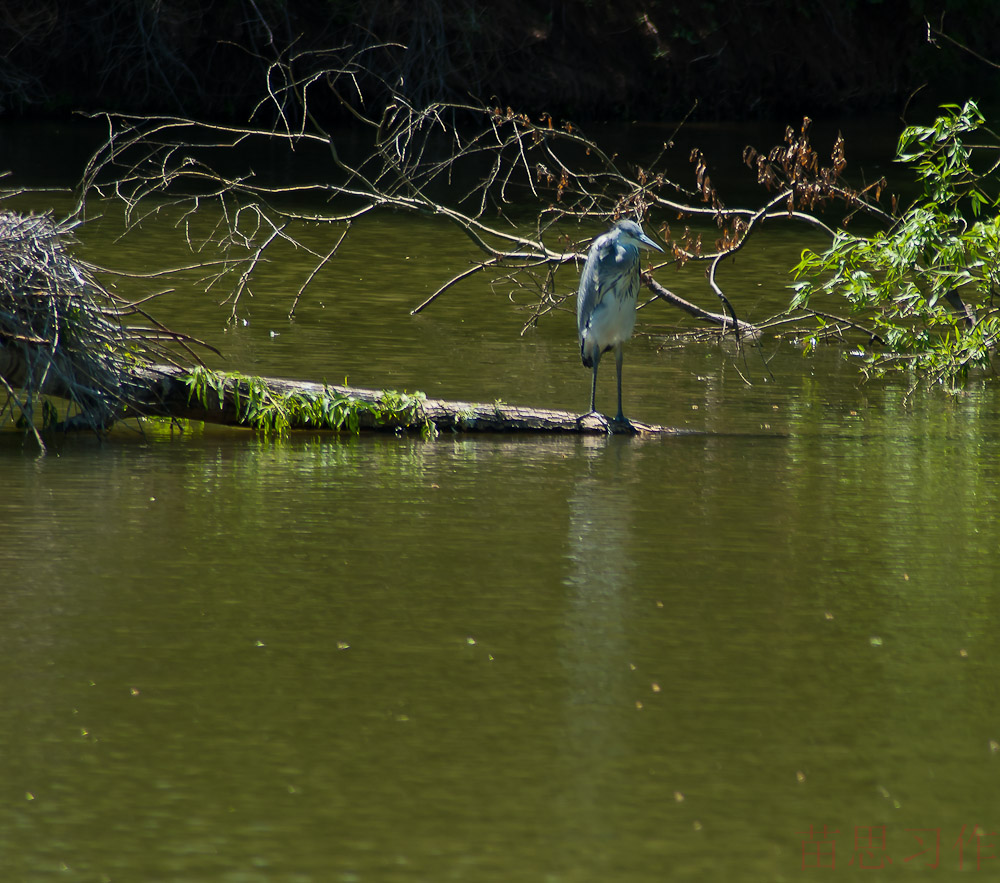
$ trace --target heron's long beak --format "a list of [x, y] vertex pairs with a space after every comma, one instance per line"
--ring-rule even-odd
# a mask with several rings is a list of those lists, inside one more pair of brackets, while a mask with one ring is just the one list
[[662, 253], [665, 251], [656, 243], [645, 234], [643, 233], [640, 239], [640, 241], [645, 247], [654, 249]]

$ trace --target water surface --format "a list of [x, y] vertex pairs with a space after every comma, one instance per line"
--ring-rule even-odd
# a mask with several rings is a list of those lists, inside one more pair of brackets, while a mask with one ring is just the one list
[[[44, 459], [10, 433], [0, 439], [3, 695], [0, 705], [0, 862], [7, 880], [403, 881], [586, 881], [900, 879], [918, 867], [942, 878], [995, 865], [1000, 730], [996, 630], [1000, 560], [1000, 406], [995, 389], [975, 381], [961, 394], [860, 382], [854, 366], [833, 349], [805, 359], [791, 340], [766, 340], [760, 352], [668, 338], [680, 317], [653, 304], [626, 350], [626, 412], [640, 419], [709, 431], [676, 439], [338, 437], [305, 433], [277, 443], [213, 428], [121, 430], [102, 443], [86, 436], [58, 442]], [[220, 347], [233, 370], [428, 392], [432, 396], [582, 409], [589, 397], [589, 372], [578, 364], [573, 315], [566, 311], [521, 336], [525, 315], [483, 283], [458, 288], [416, 319], [407, 310], [474, 257], [468, 245], [435, 223], [388, 215], [364, 226], [289, 322], [286, 310], [307, 269], [292, 256], [268, 269], [231, 325], [219, 296], [184, 290], [164, 300], [160, 316]], [[777, 230], [742, 255], [723, 280], [741, 315], [754, 320], [779, 308], [788, 267], [809, 237]], [[151, 225], [133, 245], [83, 236], [89, 255], [127, 264], [182, 255], [174, 228]], [[709, 306], [712, 299], [697, 271], [663, 282]], [[598, 404], [613, 404], [612, 363], [602, 370]]]

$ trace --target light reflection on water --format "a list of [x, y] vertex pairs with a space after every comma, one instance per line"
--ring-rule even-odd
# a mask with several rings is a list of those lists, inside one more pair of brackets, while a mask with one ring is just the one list
[[[858, 383], [854, 367], [832, 352], [805, 360], [788, 341], [766, 345], [771, 375], [752, 351], [744, 361], [715, 345], [666, 343], [654, 334], [626, 347], [626, 409], [635, 416], [713, 433], [670, 440], [298, 437], [275, 444], [220, 430], [118, 432], [108, 442], [69, 438], [40, 461], [16, 439], [1, 439], [0, 637], [7, 662], [0, 716], [0, 851], [11, 879], [398, 880], [802, 880], [802, 830], [839, 828], [837, 871], [848, 874], [855, 827], [884, 825], [894, 870], [915, 850], [909, 827], [941, 830], [943, 869], [957, 867], [961, 825], [990, 824], [996, 810], [996, 646], [1000, 423], [995, 392], [974, 385], [961, 396]], [[587, 402], [589, 374], [578, 366], [571, 313], [520, 337], [521, 315], [486, 289], [470, 284], [415, 320], [407, 312], [447, 270], [466, 267], [468, 247], [415, 220], [393, 218], [363, 229], [341, 267], [304, 304], [297, 322], [283, 318], [303, 267], [278, 264], [247, 306], [248, 325], [227, 329], [215, 301], [193, 293], [164, 302], [168, 320], [220, 346], [239, 370], [427, 391], [431, 395], [579, 408]], [[728, 271], [740, 302], [766, 314], [783, 298], [783, 268], [802, 242], [779, 233]], [[678, 320], [658, 307], [642, 314], [642, 330], [656, 332]], [[177, 246], [172, 229], [147, 231], [160, 255]], [[388, 254], [428, 254], [438, 257], [400, 270]], [[613, 369], [598, 394], [613, 397]]]
[[[557, 879], [696, 879], [707, 872], [739, 880], [796, 873], [801, 826], [887, 824], [902, 838], [906, 827], [953, 827], [993, 806], [990, 757], [993, 657], [990, 629], [995, 547], [953, 520], [974, 498], [982, 527], [995, 518], [996, 480], [977, 480], [959, 460], [940, 480], [947, 489], [974, 487], [950, 501], [921, 474], [900, 472], [900, 439], [813, 439], [820, 450], [808, 456], [796, 440], [687, 439], [667, 441], [306, 439], [275, 445], [210, 434], [203, 438], [69, 443], [41, 462], [7, 450], [4, 642], [18, 666], [0, 721], [6, 743], [5, 852], [48, 874], [64, 863], [83, 879], [153, 866], [172, 878], [275, 879], [423, 878], [465, 873], [496, 880], [538, 871]], [[876, 487], [896, 475], [897, 497], [874, 506], [862, 475]]]

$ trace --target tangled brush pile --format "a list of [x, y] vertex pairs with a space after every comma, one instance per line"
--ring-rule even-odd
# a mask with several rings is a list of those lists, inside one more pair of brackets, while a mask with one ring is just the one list
[[[0, 382], [8, 395], [0, 410], [0, 417], [22, 422], [40, 441], [39, 428], [89, 428], [101, 433], [128, 412], [141, 411], [142, 393], [149, 386], [138, 377], [138, 371], [163, 361], [178, 364], [167, 345], [187, 340], [156, 323], [142, 309], [108, 290], [96, 277], [96, 268], [72, 256], [67, 249], [78, 221], [55, 221], [50, 213], [26, 215], [0, 209]], [[57, 397], [70, 403], [62, 419], [49, 397]], [[144, 326], [124, 322], [138, 317], [151, 323]]]

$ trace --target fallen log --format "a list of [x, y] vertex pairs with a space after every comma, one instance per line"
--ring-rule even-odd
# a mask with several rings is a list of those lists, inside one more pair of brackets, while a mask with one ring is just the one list
[[507, 433], [539, 432], [668, 436], [692, 434], [696, 431], [630, 421], [622, 424], [596, 414], [578, 414], [570, 411], [530, 408], [502, 403], [476, 403], [427, 398], [421, 393], [405, 393], [211, 371], [199, 368], [187, 370], [166, 364], [139, 368], [134, 380], [145, 390], [118, 417], [156, 416], [233, 426], [247, 426], [273, 435], [303, 429], [391, 432]]
[[[162, 417], [253, 428], [277, 436], [298, 429], [397, 431], [444, 432], [556, 432], [669, 436], [690, 431], [629, 421], [615, 422], [600, 415], [521, 407], [498, 402], [487, 404], [430, 399], [421, 393], [371, 390], [212, 371], [204, 367], [193, 346], [217, 352], [211, 346], [163, 327], [137, 303], [125, 300], [99, 282], [95, 268], [74, 258], [67, 249], [75, 222], [56, 223], [51, 215], [26, 215], [0, 210], [0, 397], [0, 416], [29, 429], [44, 451], [42, 429], [105, 431], [127, 417]], [[61, 420], [52, 397], [68, 403]]]

